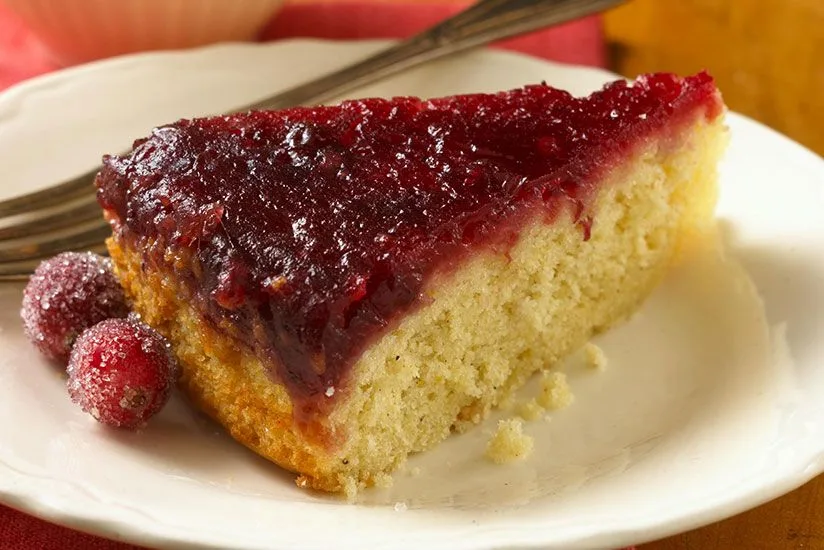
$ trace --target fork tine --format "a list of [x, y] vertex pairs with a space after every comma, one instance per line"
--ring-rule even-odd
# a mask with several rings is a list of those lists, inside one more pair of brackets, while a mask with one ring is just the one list
[[56, 206], [82, 197], [95, 195], [95, 189], [93, 183], [97, 172], [91, 171], [56, 186], [9, 199], [0, 201], [0, 217], [6, 217], [18, 215], [40, 209]]
[[100, 245], [111, 232], [109, 224], [101, 218], [100, 222], [89, 228], [85, 229], [79, 232], [47, 240], [40, 240], [33, 242], [23, 243], [15, 246], [0, 248], [0, 264], [22, 262], [29, 259], [41, 259], [68, 250], [86, 249], [96, 245]]
[[94, 199], [94, 195], [90, 195], [90, 201], [70, 209], [27, 220], [23, 222], [0, 228], [0, 241], [16, 239], [70, 228], [98, 218], [102, 219], [102, 211], [98, 203]]
[[[27, 281], [31, 274], [42, 260], [42, 258], [33, 258], [16, 262], [4, 263], [0, 264], [0, 282], [23, 281]], [[83, 250], [89, 250], [98, 254], [107, 255], [107, 249], [103, 243], [98, 245], [83, 249], [73, 249], [78, 251]]]

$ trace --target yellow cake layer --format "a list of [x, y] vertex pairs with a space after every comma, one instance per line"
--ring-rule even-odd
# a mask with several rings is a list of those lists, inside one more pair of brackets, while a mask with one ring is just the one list
[[349, 383], [314, 437], [308, 437], [294, 425], [289, 393], [267, 375], [270, 370], [250, 351], [204, 322], [192, 305], [191, 293], [169, 273], [141, 269], [142, 254], [114, 238], [108, 243], [120, 279], [141, 315], [170, 339], [182, 366], [181, 386], [196, 404], [222, 424], [240, 442], [298, 475], [298, 485], [350, 494], [390, 473], [412, 454], [435, 446], [453, 431], [478, 423], [488, 412], [537, 371], [547, 369], [589, 340], [592, 335], [631, 315], [660, 280], [694, 234], [711, 226], [716, 198], [716, 165], [727, 140], [721, 117], [708, 124], [702, 119], [685, 127], [663, 145], [653, 140], [642, 146], [606, 177], [593, 204], [594, 224], [588, 242], [566, 211], [550, 224], [542, 215], [528, 221], [508, 259], [489, 251], [476, 255], [453, 273], [433, 279], [424, 290], [431, 303], [412, 314], [363, 353], [354, 366]]

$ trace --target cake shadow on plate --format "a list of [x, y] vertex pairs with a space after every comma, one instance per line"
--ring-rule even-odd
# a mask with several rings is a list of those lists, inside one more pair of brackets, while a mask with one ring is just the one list
[[[275, 495], [272, 491], [262, 490], [263, 486], [294, 488], [293, 474], [274, 466], [262, 457], [233, 441], [220, 425], [196, 409], [179, 391], [175, 391], [166, 407], [145, 429], [135, 432], [106, 429], [101, 426], [95, 428], [106, 431], [105, 438], [122, 447], [122, 452], [138, 454], [139, 460], [164, 475], [186, 478], [195, 483], [202, 483], [219, 487], [226, 490], [253, 496], [270, 497]], [[237, 478], [245, 479], [243, 483], [234, 483]]]
[[824, 331], [824, 266], [817, 264], [814, 258], [821, 255], [817, 249], [811, 253], [799, 245], [783, 247], [773, 246], [754, 247], [743, 245], [733, 224], [721, 220], [719, 224], [728, 253], [740, 262], [752, 278], [764, 301], [768, 319], [771, 324], [786, 323], [788, 344], [793, 355], [799, 364], [806, 364], [810, 347]]

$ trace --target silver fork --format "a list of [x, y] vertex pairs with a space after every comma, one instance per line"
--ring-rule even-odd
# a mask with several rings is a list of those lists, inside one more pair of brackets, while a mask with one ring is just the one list
[[[462, 12], [411, 38], [361, 61], [319, 78], [260, 101], [238, 108], [235, 112], [262, 109], [276, 109], [321, 102], [427, 62], [495, 41], [512, 37], [602, 11], [620, 3], [625, 0], [480, 0]], [[67, 250], [92, 250], [105, 253], [104, 239], [110, 234], [110, 228], [103, 219], [95, 195], [93, 183], [97, 170], [92, 170], [82, 175], [39, 191], [0, 202], [0, 280], [24, 280], [42, 259]]]

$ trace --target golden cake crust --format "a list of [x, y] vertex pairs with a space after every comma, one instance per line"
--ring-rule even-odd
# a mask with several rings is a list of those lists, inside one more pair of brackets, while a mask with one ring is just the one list
[[[178, 385], [195, 406], [225, 427], [234, 439], [264, 457], [290, 470], [304, 473], [298, 480], [299, 485], [332, 492], [339, 491], [342, 484], [326, 475], [328, 468], [324, 468], [322, 446], [311, 445], [295, 423], [292, 414], [292, 403], [283, 387], [273, 384], [266, 374], [263, 366], [256, 357], [207, 323], [191, 304], [192, 297], [187, 286], [180, 285], [172, 273], [146, 272], [142, 267], [142, 253], [120, 245], [117, 239], [109, 238], [107, 245], [121, 283], [143, 319], [162, 333], [171, 341], [181, 366]], [[278, 433], [278, 438], [263, 441], [259, 435], [261, 427]]]

